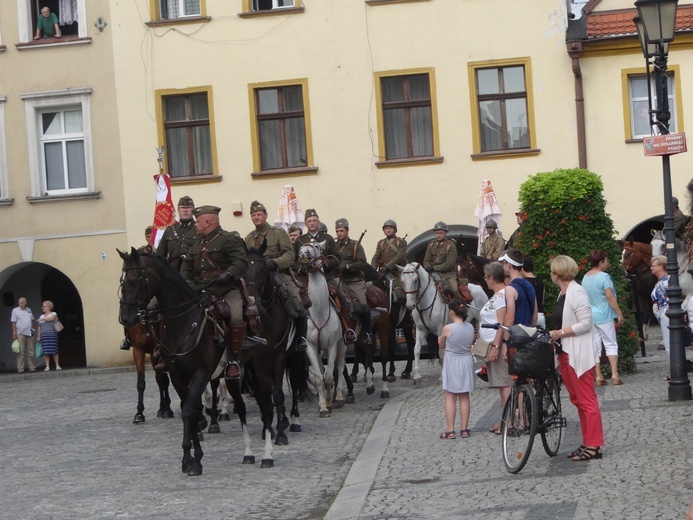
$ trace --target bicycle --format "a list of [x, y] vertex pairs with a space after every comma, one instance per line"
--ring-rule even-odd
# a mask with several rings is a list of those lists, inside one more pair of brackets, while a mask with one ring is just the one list
[[517, 376], [503, 411], [501, 424], [503, 460], [506, 468], [510, 473], [518, 474], [527, 463], [533, 446], [535, 435], [540, 434], [545, 452], [552, 457], [557, 455], [566, 421], [561, 412], [560, 392], [561, 380], [560, 375], [553, 366], [553, 348], [547, 331], [539, 327], [528, 327], [521, 325], [506, 327], [500, 324], [481, 324], [485, 328], [502, 329], [509, 332], [511, 338], [507, 340], [509, 356], [509, 372]]

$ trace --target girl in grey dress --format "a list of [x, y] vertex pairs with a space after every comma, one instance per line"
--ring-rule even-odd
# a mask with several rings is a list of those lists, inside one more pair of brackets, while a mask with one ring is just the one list
[[470, 412], [470, 400], [469, 395], [474, 389], [474, 362], [471, 352], [471, 347], [474, 337], [474, 330], [472, 325], [464, 322], [467, 316], [467, 309], [463, 301], [459, 298], [454, 298], [450, 304], [450, 315], [451, 323], [443, 327], [439, 341], [439, 346], [445, 348], [442, 376], [445, 399], [445, 410], [447, 431], [440, 435], [440, 439], [453, 439], [457, 437], [454, 428], [457, 404], [459, 400], [460, 420], [460, 436], [464, 438], [471, 436], [468, 427]]

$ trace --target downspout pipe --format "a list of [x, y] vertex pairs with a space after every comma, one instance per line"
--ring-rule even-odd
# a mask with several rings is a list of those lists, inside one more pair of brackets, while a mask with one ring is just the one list
[[579, 168], [587, 169], [586, 135], [585, 114], [584, 105], [583, 82], [580, 59], [582, 51], [582, 41], [569, 41], [567, 44], [567, 51], [572, 61], [572, 70], [575, 79], [574, 81], [576, 112], [577, 134], [578, 156]]

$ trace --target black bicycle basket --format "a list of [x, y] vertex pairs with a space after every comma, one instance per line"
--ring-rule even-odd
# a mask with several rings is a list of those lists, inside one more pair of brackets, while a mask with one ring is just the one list
[[520, 325], [514, 325], [511, 329], [508, 345], [508, 369], [510, 374], [535, 379], [544, 379], [547, 375], [547, 371], [554, 366], [554, 352], [549, 340], [548, 334], [531, 327], [527, 327]]

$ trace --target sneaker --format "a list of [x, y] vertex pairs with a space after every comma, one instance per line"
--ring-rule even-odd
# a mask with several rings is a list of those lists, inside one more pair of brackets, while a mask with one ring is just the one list
[[24, 370], [22, 369], [20, 370], [18, 370], [18, 374], [23, 374], [24, 372]]
[[50, 370], [49, 366], [46, 366], [44, 370], [44, 372], [48, 372]]
[[56, 366], [56, 370], [59, 371], [61, 370], [61, 367], [60, 366]]

